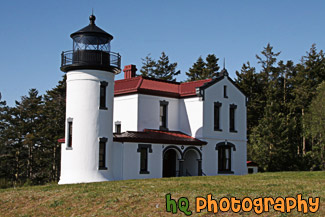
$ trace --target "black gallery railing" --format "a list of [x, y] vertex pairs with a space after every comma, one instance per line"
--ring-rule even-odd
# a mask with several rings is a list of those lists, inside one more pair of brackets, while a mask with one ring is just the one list
[[80, 66], [84, 65], [93, 66], [114, 67], [120, 68], [121, 64], [121, 57], [119, 53], [102, 51], [94, 50], [79, 50], [73, 51], [72, 50], [68, 51], [62, 52], [61, 57], [61, 67], [73, 65], [80, 65]]

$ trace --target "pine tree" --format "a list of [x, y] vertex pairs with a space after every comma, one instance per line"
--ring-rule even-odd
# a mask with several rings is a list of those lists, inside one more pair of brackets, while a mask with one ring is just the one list
[[220, 69], [218, 62], [219, 58], [215, 58], [217, 57], [213, 54], [208, 54], [206, 58], [206, 67], [204, 75], [205, 78], [204, 79], [210, 78], [214, 78], [217, 77], [218, 70]]
[[293, 65], [292, 61], [289, 61], [285, 64], [280, 60], [276, 66], [277, 61], [277, 57], [280, 53], [273, 52], [273, 48], [269, 43], [262, 52], [264, 58], [257, 56], [257, 58], [262, 67], [260, 74], [260, 86], [262, 91], [259, 94], [260, 105], [263, 105], [263, 114], [255, 127], [253, 127], [249, 140], [251, 144], [251, 157], [260, 164], [263, 169], [269, 171], [274, 171], [293, 170], [297, 169], [296, 146], [297, 141], [295, 137], [291, 137], [296, 133], [295, 125], [296, 123], [294, 117], [290, 112], [289, 94], [288, 91], [289, 83], [288, 81], [289, 75], [293, 74]]
[[158, 61], [157, 60], [156, 68], [152, 77], [169, 81], [176, 81], [176, 78], [173, 77], [176, 76], [180, 74], [180, 70], [176, 71], [177, 63], [169, 63], [169, 59], [167, 55], [163, 52], [162, 53]]
[[187, 81], [191, 81], [207, 79], [212, 78], [212, 79], [216, 77], [217, 77], [219, 68], [218, 63], [217, 63], [219, 59], [213, 54], [209, 54], [206, 58], [206, 62], [203, 60], [201, 56], [196, 61], [189, 70], [189, 72], [186, 72], [187, 78], [188, 76]]
[[313, 99], [306, 115], [304, 119], [304, 122], [306, 126], [305, 131], [307, 136], [309, 136], [314, 142], [312, 149], [307, 153], [311, 155], [312, 159], [311, 169], [313, 170], [318, 169], [325, 170], [325, 111], [325, 80], [318, 86], [316, 95]]
[[198, 59], [189, 70], [189, 72], [186, 72], [186, 74], [188, 77], [187, 81], [192, 81], [204, 79], [205, 69], [206, 64], [205, 63], [201, 56]]
[[157, 63], [150, 57], [150, 54], [149, 54], [143, 59], [142, 57], [142, 68], [140, 70], [141, 75], [147, 77], [155, 73], [154, 72], [154, 71]]
[[47, 125], [42, 130], [42, 134], [44, 141], [44, 145], [46, 146], [46, 150], [44, 150], [44, 156], [46, 153], [47, 159], [47, 172], [46, 176], [49, 181], [58, 181], [59, 177], [60, 169], [60, 159], [61, 155], [60, 148], [61, 144], [58, 143], [57, 140], [65, 136], [65, 124], [66, 94], [66, 76], [65, 75], [55, 88], [46, 92], [44, 96], [45, 105], [44, 106], [44, 125]]
[[180, 75], [180, 70], [176, 71], [177, 63], [170, 63], [169, 61], [169, 57], [164, 53], [166, 52], [162, 52], [161, 56], [157, 62], [150, 57], [150, 55], [148, 55], [145, 59], [141, 59], [143, 60], [143, 64], [140, 70], [141, 74], [141, 75], [146, 76], [151, 78], [155, 78], [170, 81], [176, 81], [176, 80], [175, 76]]
[[27, 164], [25, 168], [26, 170], [25, 174], [27, 179], [32, 181], [32, 180], [36, 179], [39, 168], [39, 157], [42, 147], [42, 136], [40, 133], [41, 129], [45, 126], [42, 126], [43, 112], [43, 98], [38, 93], [37, 89], [30, 89], [28, 95], [21, 97], [21, 101], [16, 101], [16, 114], [18, 114], [19, 121], [20, 127], [20, 137], [22, 144], [22, 149], [26, 155], [26, 162]]
[[[294, 84], [296, 88], [293, 90], [295, 98], [295, 104], [298, 111], [301, 115], [300, 120], [304, 119], [305, 112], [310, 104], [312, 99], [315, 95], [316, 89], [321, 82], [325, 80], [325, 60], [323, 51], [317, 52], [316, 46], [317, 45], [313, 44], [306, 56], [303, 56], [300, 63], [296, 66], [297, 74], [294, 80]], [[299, 152], [303, 157], [310, 148], [311, 150], [312, 143], [311, 141], [307, 141], [305, 137], [301, 134], [302, 138], [302, 142], [299, 148]], [[302, 123], [302, 130], [305, 131], [305, 127]]]

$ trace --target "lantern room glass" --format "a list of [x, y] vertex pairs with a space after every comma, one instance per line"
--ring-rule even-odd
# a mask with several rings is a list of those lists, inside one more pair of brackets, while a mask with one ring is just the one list
[[78, 35], [74, 37], [73, 38], [73, 51], [82, 50], [95, 50], [99, 51], [110, 52], [110, 42], [109, 38], [105, 37], [90, 35]]

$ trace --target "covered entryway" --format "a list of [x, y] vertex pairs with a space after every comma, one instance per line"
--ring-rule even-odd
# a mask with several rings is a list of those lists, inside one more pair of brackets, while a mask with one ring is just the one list
[[177, 147], [173, 146], [170, 146], [166, 148], [163, 153], [163, 177], [174, 177], [179, 176], [179, 161], [181, 158], [181, 152]]
[[184, 170], [183, 172], [184, 176], [201, 176], [202, 174], [202, 158], [201, 153], [197, 148], [193, 147], [188, 147], [184, 152]]

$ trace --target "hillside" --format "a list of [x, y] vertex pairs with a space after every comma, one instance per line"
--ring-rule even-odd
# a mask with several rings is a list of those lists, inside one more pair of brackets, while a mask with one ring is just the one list
[[[314, 214], [309, 214], [312, 216], [325, 216], [325, 209], [323, 206], [323, 202], [325, 195], [325, 172], [282, 172], [278, 173], [261, 173], [253, 175], [237, 176], [197, 177], [169, 178], [144, 180], [133, 180], [59, 186], [55, 184], [50, 185], [4, 189], [0, 190], [0, 216], [64, 216], [79, 215], [89, 216], [93, 215], [100, 216], [167, 216], [172, 214], [166, 212], [165, 194], [171, 193], [172, 199], [177, 199], [181, 197], [188, 197], [190, 205], [189, 210], [193, 211], [193, 216], [207, 216], [207, 211], [205, 208], [201, 214], [195, 212], [195, 197], [200, 196], [205, 197], [210, 193], [218, 200], [223, 197], [229, 198], [233, 196], [240, 198], [249, 197], [253, 199], [260, 197], [296, 197], [300, 192], [304, 198], [313, 197], [320, 197], [320, 209]], [[271, 207], [269, 212], [259, 216], [275, 216], [297, 216], [297, 211], [288, 214], [276, 212]], [[253, 211], [249, 212], [240, 212], [236, 214], [232, 212], [217, 212], [220, 216], [256, 215]], [[178, 211], [176, 216], [185, 216], [182, 212]], [[304, 216], [300, 212], [298, 216]]]

